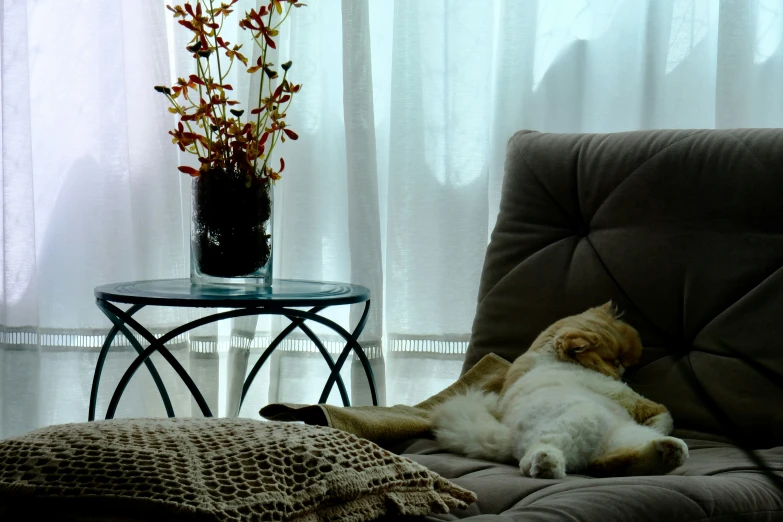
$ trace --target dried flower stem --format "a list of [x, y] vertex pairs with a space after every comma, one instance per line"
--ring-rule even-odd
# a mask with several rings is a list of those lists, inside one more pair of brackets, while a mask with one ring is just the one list
[[[262, 101], [264, 82], [266, 74], [262, 67], [260, 78], [258, 105], [260, 107]], [[268, 47], [266, 43], [262, 47], [262, 59], [263, 67], [266, 67], [266, 58]], [[261, 112], [257, 113], [256, 128], [261, 129], [266, 127], [260, 127]], [[267, 26], [270, 25], [273, 13], [273, 9], [270, 9], [267, 21]], [[253, 163], [254, 171], [257, 167], [258, 156], [256, 156]], [[261, 45], [254, 36], [254, 40], [257, 44]], [[271, 148], [267, 157], [271, 154]], [[263, 164], [266, 165], [266, 159]], [[271, 85], [271, 77], [269, 82]]]
[[[217, 169], [246, 176], [248, 186], [256, 180], [263, 182], [278, 180], [286, 164], [281, 157], [279, 170], [275, 170], [268, 161], [275, 146], [286, 138], [294, 140], [299, 136], [286, 126], [284, 119], [296, 92], [301, 89], [301, 85], [289, 84], [287, 74], [292, 62], [282, 64], [284, 75], [274, 90], [272, 80], [279, 78], [271, 63], [267, 63], [268, 47], [277, 48], [274, 39], [293, 8], [304, 6], [296, 0], [271, 0], [257, 11], [253, 8], [239, 21], [240, 28], [250, 31], [252, 39], [261, 50], [261, 57], [247, 71], [252, 74], [260, 71], [258, 106], [252, 109], [244, 123], [241, 117], [245, 111], [228, 108], [240, 103], [227, 97], [227, 92], [234, 89], [225, 82], [236, 59], [247, 67], [247, 59], [239, 52], [241, 45], [232, 46], [220, 36], [225, 20], [238, 0], [225, 0], [216, 9], [214, 0], [208, 0], [208, 8], [199, 0], [193, 6], [188, 1], [183, 5], [167, 6], [179, 23], [194, 34], [187, 47], [197, 61], [197, 74], [191, 74], [188, 79], [180, 78], [173, 87], [155, 86], [156, 91], [165, 93], [173, 108], [169, 110], [179, 115], [178, 128], [169, 133], [181, 150], [196, 154], [201, 164], [200, 170], [185, 166], [178, 167], [182, 171], [195, 177], [211, 169]], [[213, 55], [217, 69], [217, 81], [213, 78], [211, 64]], [[198, 92], [198, 104], [189, 98], [188, 91]], [[281, 20], [271, 27], [275, 10], [281, 15]], [[196, 121], [203, 134], [194, 131], [189, 121]], [[230, 61], [224, 72], [221, 53]], [[182, 94], [189, 104], [179, 104], [176, 99]], [[282, 4], [288, 4], [285, 13]], [[250, 115], [257, 115], [254, 122]]]

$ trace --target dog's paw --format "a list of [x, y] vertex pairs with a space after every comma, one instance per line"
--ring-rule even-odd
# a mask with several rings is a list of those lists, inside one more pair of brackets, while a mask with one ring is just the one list
[[672, 470], [684, 464], [689, 456], [688, 448], [684, 441], [673, 437], [666, 437], [661, 439], [654, 441], [654, 447], [660, 460], [667, 469]]
[[671, 415], [667, 410], [665, 412], [655, 415], [647, 419], [643, 424], [655, 430], [663, 435], [669, 435], [673, 429], [673, 420]]
[[559, 479], [565, 477], [565, 460], [561, 451], [555, 448], [543, 448], [532, 451], [525, 456], [520, 463], [520, 470], [522, 474], [533, 478], [552, 479]]

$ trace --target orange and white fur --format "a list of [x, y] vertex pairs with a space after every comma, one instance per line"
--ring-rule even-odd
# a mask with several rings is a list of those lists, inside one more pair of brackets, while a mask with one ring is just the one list
[[437, 441], [445, 448], [471, 457], [503, 462], [518, 462], [522, 475], [540, 478], [562, 478], [568, 473], [585, 473], [598, 476], [612, 476], [664, 474], [683, 464], [688, 456], [688, 447], [682, 440], [669, 436], [673, 428], [673, 419], [665, 407], [642, 397], [620, 380], [626, 368], [638, 362], [642, 347], [637, 331], [619, 319], [611, 302], [554, 323], [538, 336], [527, 352], [517, 358], [508, 370], [503, 388], [499, 395], [475, 391], [449, 399], [434, 410], [432, 420]]

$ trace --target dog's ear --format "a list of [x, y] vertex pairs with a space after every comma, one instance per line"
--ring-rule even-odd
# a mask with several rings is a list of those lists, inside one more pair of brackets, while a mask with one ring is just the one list
[[573, 360], [577, 355], [588, 351], [592, 349], [596, 346], [596, 335], [593, 333], [574, 328], [562, 328], [556, 335], [554, 339], [554, 347], [556, 352], [561, 360]]
[[622, 363], [626, 368], [638, 363], [641, 357], [643, 347], [638, 332], [632, 327], [625, 323], [619, 323], [616, 328], [622, 337], [622, 342], [620, 345], [620, 359]]
[[613, 318], [616, 319], [620, 318], [622, 314], [619, 310], [616, 304], [611, 300], [598, 307], [598, 308], [608, 314]]

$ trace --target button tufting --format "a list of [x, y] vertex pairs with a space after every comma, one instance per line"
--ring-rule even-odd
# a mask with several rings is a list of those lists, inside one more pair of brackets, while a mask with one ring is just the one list
[[577, 237], [585, 237], [589, 234], [590, 230], [588, 225], [584, 223], [579, 223], [576, 227], [575, 232], [574, 232]]

